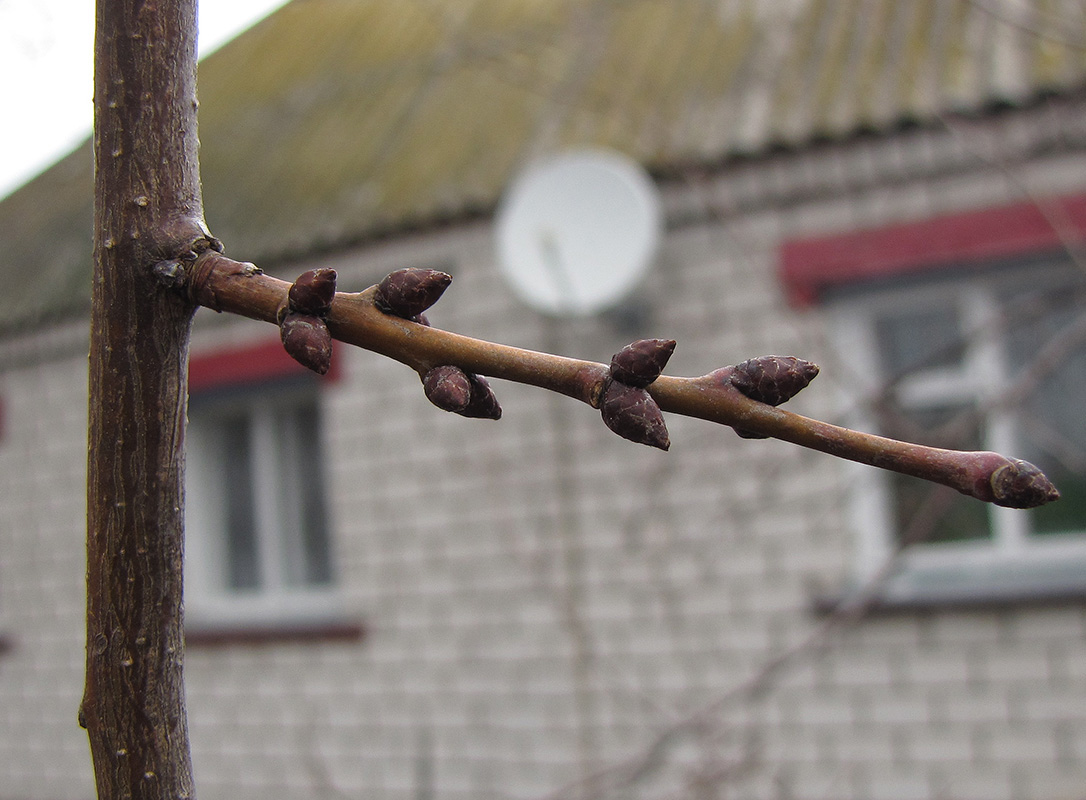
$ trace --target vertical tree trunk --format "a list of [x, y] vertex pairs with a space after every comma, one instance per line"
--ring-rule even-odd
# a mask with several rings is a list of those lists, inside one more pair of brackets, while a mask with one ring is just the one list
[[182, 674], [183, 443], [185, 422], [188, 336], [193, 309], [153, 268], [158, 262], [179, 257], [205, 241], [198, 171], [196, 120], [196, 0], [98, 0], [95, 49], [95, 204], [94, 271], [90, 363], [86, 684], [79, 720], [88, 730], [99, 798], [187, 798], [193, 796]]

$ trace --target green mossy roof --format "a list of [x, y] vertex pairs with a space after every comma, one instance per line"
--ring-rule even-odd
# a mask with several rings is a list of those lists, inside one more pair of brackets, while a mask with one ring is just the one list
[[[1086, 84], [1086, 52], [1070, 40], [1086, 41], [1086, 18], [1059, 20], [1038, 0], [1032, 19], [1011, 25], [969, 0], [400, 0], [295, 0], [202, 62], [199, 75], [201, 157], [207, 222], [233, 256], [264, 264], [491, 209], [511, 177], [531, 158], [572, 145], [614, 147], [659, 170], [686, 164], [717, 163], [729, 157], [931, 119], [946, 110], [977, 110]], [[48, 319], [84, 311], [88, 305], [91, 231], [91, 158], [89, 143], [0, 204], [1, 270], [7, 291], [0, 296], [0, 320]], [[1053, 36], [1037, 36], [1029, 29], [1053, 29]]]

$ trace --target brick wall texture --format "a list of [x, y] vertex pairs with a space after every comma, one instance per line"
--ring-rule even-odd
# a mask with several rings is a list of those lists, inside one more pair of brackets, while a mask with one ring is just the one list
[[[190, 648], [185, 661], [196, 783], [204, 800], [335, 798], [789, 798], [1055, 800], [1086, 797], [1086, 615], [1081, 605], [903, 613], [826, 631], [811, 602], [815, 592], [846, 580], [855, 560], [855, 537], [846, 520], [848, 470], [829, 457], [773, 441], [742, 441], [728, 429], [695, 420], [669, 418], [673, 450], [666, 454], [619, 440], [583, 405], [527, 387], [495, 384], [505, 412], [501, 422], [466, 420], [433, 409], [410, 370], [363, 351], [343, 352], [342, 378], [322, 392], [336, 570], [344, 614], [367, 628], [361, 641], [305, 641]], [[740, 162], [700, 177], [664, 184], [670, 226], [657, 265], [637, 298], [640, 314], [552, 322], [519, 305], [497, 274], [489, 223], [477, 223], [392, 239], [319, 262], [339, 268], [342, 289], [361, 289], [395, 267], [440, 266], [456, 278], [431, 317], [435, 325], [482, 338], [601, 361], [634, 337], [667, 336], [680, 342], [667, 372], [691, 376], [767, 352], [797, 354], [821, 363], [824, 373], [791, 407], [805, 414], [839, 419], [838, 387], [848, 377], [848, 355], [830, 349], [819, 312], [788, 309], [774, 269], [781, 241], [1080, 191], [1086, 166], [1086, 107], [1067, 103], [961, 122], [965, 133], [922, 129]], [[79, 800], [93, 795], [85, 735], [75, 724], [83, 661], [83, 540], [86, 398], [85, 335], [3, 344], [0, 380], [0, 633], [11, 645], [0, 657], [0, 800]], [[276, 331], [200, 312], [193, 351]]]

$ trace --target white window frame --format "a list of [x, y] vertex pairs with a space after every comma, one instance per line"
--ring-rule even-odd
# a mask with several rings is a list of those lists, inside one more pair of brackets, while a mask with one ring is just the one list
[[[288, 564], [297, 563], [284, 549], [303, 546], [290, 523], [297, 510], [284, 507], [283, 496], [275, 487], [285, 481], [320, 480], [320, 476], [302, 475], [289, 461], [298, 428], [277, 425], [278, 413], [291, 406], [318, 402], [316, 385], [258, 387], [233, 390], [190, 406], [187, 448], [186, 484], [186, 626], [191, 631], [254, 630], [320, 625], [339, 617], [341, 607], [332, 558], [330, 582], [310, 585], [289, 574]], [[214, 436], [214, 428], [201, 425], [201, 419], [240, 413], [249, 421], [252, 450], [249, 464], [253, 475], [255, 526], [259, 558], [259, 586], [254, 589], [236, 589], [229, 586], [227, 548], [228, 535], [225, 529], [223, 463], [213, 455], [214, 447], [205, 437]], [[322, 499], [329, 528], [327, 497]]]
[[[850, 463], [851, 497], [847, 516], [857, 544], [853, 580], [857, 588], [869, 587], [877, 579], [879, 598], [888, 604], [977, 602], [1045, 599], [1086, 593], [1086, 528], [1065, 534], [1030, 537], [1027, 512], [993, 506], [989, 507], [990, 540], [914, 544], [895, 557], [897, 546], [890, 475], [874, 468]], [[880, 315], [910, 307], [920, 308], [951, 296], [958, 310], [968, 342], [960, 368], [932, 369], [899, 383], [899, 395], [905, 398], [970, 399], [994, 409], [986, 417], [984, 448], [1014, 456], [1019, 449], [1015, 421], [995, 403], [1012, 379], [999, 326], [998, 291], [1001, 276], [993, 274], [971, 274], [876, 287], [852, 287], [826, 304], [832, 342], [840, 353], [847, 356], [856, 380], [844, 389], [847, 426], [877, 432], [879, 423], [869, 410], [885, 379], [874, 330]], [[1039, 281], [1058, 274], [1058, 267], [1033, 264], [1022, 268], [1035, 270]], [[996, 335], [970, 336], [978, 330]]]

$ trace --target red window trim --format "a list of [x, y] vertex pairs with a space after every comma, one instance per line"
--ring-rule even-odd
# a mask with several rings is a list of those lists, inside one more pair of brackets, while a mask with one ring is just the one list
[[[190, 358], [188, 375], [190, 391], [196, 392], [233, 386], [242, 386], [301, 376], [319, 377], [287, 355], [278, 337], [252, 345], [214, 350], [197, 354]], [[326, 381], [338, 380], [340, 373], [339, 359], [333, 350], [331, 366], [327, 374], [321, 377]]]
[[1086, 240], [1086, 195], [1072, 195], [1047, 199], [1047, 214], [1032, 202], [947, 215], [924, 220], [834, 235], [793, 240], [782, 243], [779, 254], [779, 275], [790, 305], [801, 307], [814, 305], [826, 289], [856, 281], [912, 274], [938, 268], [970, 267], [985, 261], [1056, 250], [1065, 244], [1049, 216], [1056, 215], [1059, 225], [1080, 240]]
[[292, 643], [338, 642], [345, 643], [362, 642], [366, 637], [367, 631], [362, 622], [343, 621], [307, 626], [246, 627], [242, 626], [218, 630], [186, 630], [186, 646], [211, 647], [269, 645]]

